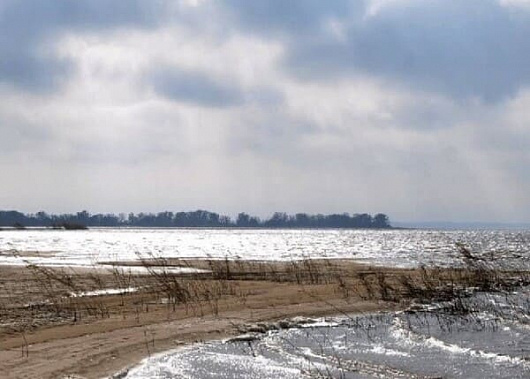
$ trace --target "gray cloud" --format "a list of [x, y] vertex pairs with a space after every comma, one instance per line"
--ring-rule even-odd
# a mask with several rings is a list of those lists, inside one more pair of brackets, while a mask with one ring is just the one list
[[[502, 7], [494, 0], [407, 0], [390, 2], [374, 14], [367, 14], [369, 1], [339, 0], [204, 1], [193, 7], [178, 1], [9, 0], [0, 3], [0, 170], [7, 179], [0, 190], [2, 206], [24, 210], [74, 211], [85, 207], [95, 212], [206, 208], [233, 214], [241, 210], [266, 215], [275, 210], [317, 212], [387, 212], [394, 219], [431, 219], [528, 221], [530, 151], [527, 110], [529, 105], [529, 13]], [[59, 59], [51, 49], [66, 39], [61, 54], [72, 60]], [[113, 32], [131, 29], [131, 35]], [[177, 14], [166, 12], [168, 3]]]
[[45, 91], [55, 88], [62, 78], [67, 75], [72, 67], [68, 61], [59, 59], [48, 52], [42, 52], [42, 43], [50, 44], [64, 32], [79, 30], [94, 30], [101, 31], [102, 29], [129, 26], [141, 27], [152, 26], [158, 23], [163, 15], [165, 1], [135, 0], [126, 1], [80, 0], [73, 1], [65, 0], [6, 0], [0, 9], [0, 81], [32, 91]]
[[238, 88], [219, 81], [209, 77], [204, 73], [187, 71], [169, 70], [162, 70], [158, 69], [151, 77], [151, 82], [154, 88], [157, 93], [173, 100], [183, 101], [205, 106], [220, 107], [238, 105], [242, 103], [244, 99], [244, 95]]
[[298, 38], [306, 33], [312, 34], [321, 27], [321, 22], [327, 18], [332, 17], [343, 17], [363, 9], [363, 1], [337, 0], [322, 1], [320, 0], [294, 0], [288, 1], [280, 0], [258, 1], [234, 0], [226, 0], [223, 3], [239, 21], [242, 24], [247, 28], [259, 33], [274, 35], [286, 33], [298, 35]]
[[210, 76], [206, 73], [198, 71], [181, 70], [174, 68], [170, 68], [164, 69], [158, 68], [148, 77], [148, 83], [152, 85], [154, 90], [157, 94], [169, 99], [209, 107], [226, 107], [235, 106], [252, 103], [258, 103], [264, 105], [276, 105], [283, 102], [283, 97], [281, 93], [270, 88], [262, 87], [245, 90], [236, 84], [227, 80], [221, 80]]
[[[530, 82], [530, 13], [524, 11], [516, 13], [510, 8], [501, 6], [497, 0], [438, 0], [428, 1], [412, 0], [387, 6], [371, 16], [359, 17], [358, 8], [354, 13], [352, 4], [364, 4], [360, 2], [337, 1], [312, 3], [307, 8], [304, 1], [293, 1], [286, 7], [282, 1], [262, 3], [234, 1], [230, 2], [239, 16], [242, 25], [266, 36], [274, 36], [278, 27], [287, 34], [285, 40], [288, 44], [284, 65], [289, 72], [305, 80], [319, 80], [366, 73], [404, 83], [418, 89], [445, 93], [456, 98], [478, 97], [486, 101], [497, 101], [515, 93]], [[323, 22], [331, 16], [336, 16], [344, 29], [343, 38], [334, 39], [324, 33]]]
[[[367, 15], [368, 1], [339, 0], [327, 1], [257, 1], [227, 0], [218, 6], [217, 20], [212, 20], [220, 25], [236, 20], [240, 27], [267, 38], [278, 38], [287, 44], [283, 65], [292, 75], [305, 80], [318, 80], [356, 75], [364, 73], [387, 78], [422, 90], [440, 91], [457, 98], [478, 97], [487, 101], [497, 101], [513, 94], [530, 82], [530, 17], [527, 12], [514, 13], [513, 9], [501, 6], [497, 0], [472, 0], [464, 2], [455, 0], [409, 1], [387, 6], [372, 16]], [[120, 27], [147, 27], [170, 21], [166, 13], [168, 2], [143, 0], [126, 1], [82, 0], [77, 1], [9, 0], [0, 9], [0, 81], [32, 90], [43, 90], [54, 88], [72, 69], [70, 62], [45, 53], [40, 48], [44, 41], [48, 43], [66, 31], [85, 30], [98, 30]], [[342, 38], [331, 38], [327, 22], [333, 18], [342, 28]], [[184, 13], [196, 19], [198, 11]], [[181, 22], [175, 17], [172, 22]]]

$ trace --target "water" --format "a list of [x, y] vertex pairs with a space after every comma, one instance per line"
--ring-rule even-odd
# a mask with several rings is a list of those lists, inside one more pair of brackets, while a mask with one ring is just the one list
[[505, 266], [518, 267], [522, 264], [530, 268], [529, 257], [530, 248], [530, 230], [475, 230], [457, 231], [413, 230], [309, 230], [233, 229], [113, 229], [109, 228], [83, 231], [42, 230], [0, 231], [0, 264], [21, 264], [30, 263], [54, 266], [80, 266], [95, 265], [110, 261], [128, 261], [144, 257], [217, 258], [237, 258], [257, 260], [286, 260], [306, 258], [338, 258], [355, 259], [373, 264], [403, 267], [411, 267], [421, 265], [452, 265], [461, 262], [455, 243], [459, 242], [481, 254], [487, 254], [489, 259]]
[[[521, 288], [515, 292], [497, 293], [477, 293], [463, 301], [473, 312], [455, 315], [451, 303], [430, 304], [420, 311], [356, 316], [319, 320], [312, 324], [260, 334], [252, 341], [218, 341], [190, 346], [149, 358], [128, 373], [127, 378], [260, 378], [264, 379], [333, 377], [342, 378], [530, 378], [530, 290]], [[530, 269], [530, 230], [301, 230], [231, 229], [92, 229], [87, 231], [32, 230], [0, 232], [0, 264], [20, 265], [30, 263], [54, 266], [95, 266], [111, 261], [128, 261], [147, 257], [200, 258], [236, 258], [256, 260], [287, 260], [307, 258], [346, 258], [379, 265], [406, 267], [422, 265], [452, 266], [463, 264], [456, 243], [463, 244], [476, 254], [501, 267]]]
[[[528, 293], [523, 292], [499, 295], [480, 293], [463, 301], [474, 311], [466, 314], [456, 314], [450, 310], [450, 304], [444, 304], [445, 308], [425, 309], [420, 311], [365, 315], [318, 320], [314, 323], [259, 335], [252, 341], [219, 341], [191, 346], [146, 359], [142, 364], [130, 371], [126, 377], [130, 379], [151, 378], [165, 379], [172, 378], [255, 378], [259, 379], [286, 378], [463, 378], [471, 379], [494, 378], [530, 378], [530, 333], [528, 319], [522, 321], [520, 315], [529, 316]], [[491, 300], [498, 304], [495, 313], [491, 313]], [[524, 309], [514, 308], [514, 304], [526, 304]]]

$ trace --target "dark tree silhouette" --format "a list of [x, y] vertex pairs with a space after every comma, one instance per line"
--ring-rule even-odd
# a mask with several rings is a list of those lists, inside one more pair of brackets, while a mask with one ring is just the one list
[[390, 222], [387, 215], [379, 213], [374, 216], [364, 213], [351, 216], [347, 213], [326, 215], [319, 214], [315, 215], [309, 215], [305, 213], [298, 213], [293, 216], [283, 212], [276, 212], [268, 219], [262, 220], [243, 212], [238, 214], [237, 218], [234, 222], [227, 216], [204, 210], [198, 210], [190, 212], [172, 212], [168, 211], [156, 213], [133, 213], [116, 215], [112, 214], [91, 214], [86, 210], [72, 214], [53, 215], [42, 211], [35, 214], [26, 214], [16, 211], [0, 211], [0, 226], [9, 227], [61, 227], [74, 226], [78, 228], [83, 226], [98, 227], [245, 227], [254, 228], [258, 227], [267, 228], [390, 228]]

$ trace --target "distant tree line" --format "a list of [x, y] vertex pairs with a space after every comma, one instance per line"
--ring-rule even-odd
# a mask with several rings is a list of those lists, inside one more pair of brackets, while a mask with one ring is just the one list
[[69, 214], [54, 215], [43, 212], [39, 212], [35, 214], [26, 214], [16, 211], [0, 211], [0, 227], [60, 227], [68, 229], [75, 229], [85, 227], [220, 227], [275, 228], [391, 228], [390, 222], [387, 215], [380, 213], [373, 216], [365, 213], [349, 215], [348, 213], [324, 215], [310, 215], [303, 213], [291, 215], [281, 212], [274, 213], [270, 218], [262, 220], [257, 217], [251, 216], [245, 213], [239, 213], [236, 219], [203, 210], [188, 212], [132, 213], [127, 214], [91, 214], [86, 211]]

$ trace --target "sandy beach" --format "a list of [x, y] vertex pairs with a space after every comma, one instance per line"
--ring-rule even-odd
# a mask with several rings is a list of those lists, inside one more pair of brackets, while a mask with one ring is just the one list
[[[402, 291], [399, 278], [417, 275], [415, 270], [388, 269], [369, 267], [350, 261], [318, 261], [293, 264], [284, 263], [228, 262], [220, 261], [166, 262], [164, 268], [184, 266], [210, 269], [214, 273], [185, 275], [167, 274], [129, 275], [123, 270], [119, 272], [35, 268], [4, 266], [0, 270], [2, 316], [0, 320], [0, 371], [5, 378], [56, 378], [71, 377], [96, 378], [107, 377], [122, 372], [152, 354], [193, 342], [223, 338], [243, 333], [249, 325], [299, 316], [319, 316], [392, 310], [407, 307], [410, 300], [397, 294]], [[96, 284], [99, 290], [122, 288], [123, 293], [95, 296], [73, 296], [72, 292], [95, 290]], [[396, 293], [385, 294], [384, 283]], [[160, 262], [142, 262], [153, 267]], [[124, 291], [126, 287], [134, 287], [135, 291]]]
[[312, 317], [360, 314], [420, 307], [424, 304], [456, 300], [454, 312], [458, 312], [458, 300], [477, 290], [518, 288], [528, 282], [527, 271], [491, 270], [484, 261], [469, 254], [467, 265], [461, 268], [422, 268], [408, 269], [371, 266], [350, 260], [335, 260], [329, 259], [276, 262], [217, 260], [148, 259], [103, 265], [92, 268], [53, 268], [41, 266], [0, 266], [0, 370], [2, 378], [86, 378], [121, 377], [144, 358], [191, 343], [224, 338], [266, 328], [265, 323], [292, 319], [299, 316]]

